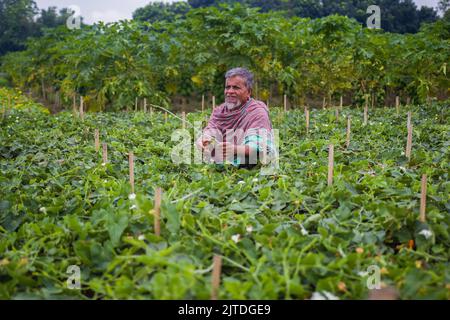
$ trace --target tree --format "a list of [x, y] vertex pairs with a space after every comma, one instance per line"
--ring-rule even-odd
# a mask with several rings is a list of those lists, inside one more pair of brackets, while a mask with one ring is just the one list
[[67, 19], [72, 15], [72, 12], [68, 11], [70, 10], [66, 8], [61, 9], [58, 14], [56, 7], [49, 7], [47, 10], [43, 9], [40, 11], [40, 15], [37, 19], [37, 23], [40, 27], [53, 28], [66, 24]]
[[445, 15], [445, 14], [450, 8], [450, 0], [440, 0], [438, 4], [438, 9], [441, 13]]
[[154, 2], [156, 3], [151, 3], [142, 8], [138, 8], [133, 14], [133, 19], [140, 21], [147, 21], [152, 23], [158, 21], [165, 21], [172, 22], [181, 17], [185, 15], [191, 8], [189, 4], [185, 2], [176, 2], [168, 4], [161, 2]]
[[37, 13], [37, 7], [34, 1], [30, 0], [0, 0], [0, 55], [4, 55], [6, 52], [22, 50], [25, 48], [24, 43], [28, 37], [37, 35], [38, 31], [35, 27], [34, 17]]

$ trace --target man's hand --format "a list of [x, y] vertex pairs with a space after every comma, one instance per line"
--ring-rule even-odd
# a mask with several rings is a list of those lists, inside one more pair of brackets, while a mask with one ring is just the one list
[[204, 135], [202, 135], [196, 142], [197, 149], [198, 148], [204, 151], [214, 140], [214, 138], [210, 136]]

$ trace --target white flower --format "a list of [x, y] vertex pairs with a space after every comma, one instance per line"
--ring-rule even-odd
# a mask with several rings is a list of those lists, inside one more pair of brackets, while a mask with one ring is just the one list
[[135, 200], [136, 198], [136, 194], [133, 193], [129, 195], [129, 200]]
[[137, 206], [136, 205], [132, 205], [130, 208], [130, 210], [138, 209], [137, 208]]
[[245, 182], [241, 180], [242, 181], [240, 181], [236, 184], [241, 185], [245, 184]]
[[432, 237], [433, 233], [429, 230], [425, 229], [420, 232], [419, 233], [419, 234], [424, 236], [426, 239], [430, 239], [428, 238]]
[[238, 242], [240, 238], [240, 234], [236, 234], [231, 237], [232, 241], [234, 241], [236, 244]]
[[39, 210], [40, 212], [46, 214], [47, 212], [46, 208], [45, 207], [41, 207]]
[[105, 178], [104, 183], [107, 183], [107, 180]]
[[105, 166], [106, 166], [106, 162], [105, 164], [104, 162], [100, 165]]
[[259, 179], [255, 178], [251, 181], [254, 183], [258, 182], [258, 180]]
[[321, 291], [323, 292], [314, 292], [311, 298], [311, 300], [339, 300], [339, 298], [331, 293], [326, 291]]
[[145, 236], [143, 235], [139, 235], [138, 240], [142, 241], [145, 240]]
[[307, 230], [301, 225], [301, 233], [304, 237], [305, 236], [309, 234]]
[[249, 233], [251, 233], [253, 231], [253, 227], [250, 225], [246, 227], [246, 231]]

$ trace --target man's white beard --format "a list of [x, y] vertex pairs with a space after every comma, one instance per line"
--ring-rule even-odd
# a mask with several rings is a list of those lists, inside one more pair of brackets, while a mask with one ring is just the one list
[[241, 106], [242, 105], [241, 101], [237, 100], [239, 101], [234, 102], [236, 103], [225, 102], [225, 105], [229, 110], [233, 110]]

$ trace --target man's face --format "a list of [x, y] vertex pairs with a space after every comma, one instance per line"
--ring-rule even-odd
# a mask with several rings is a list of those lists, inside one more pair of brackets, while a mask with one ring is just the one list
[[247, 101], [250, 96], [251, 92], [247, 89], [245, 81], [241, 76], [230, 77], [230, 78], [226, 79], [225, 90], [225, 103], [228, 108], [231, 109], [237, 108]]

